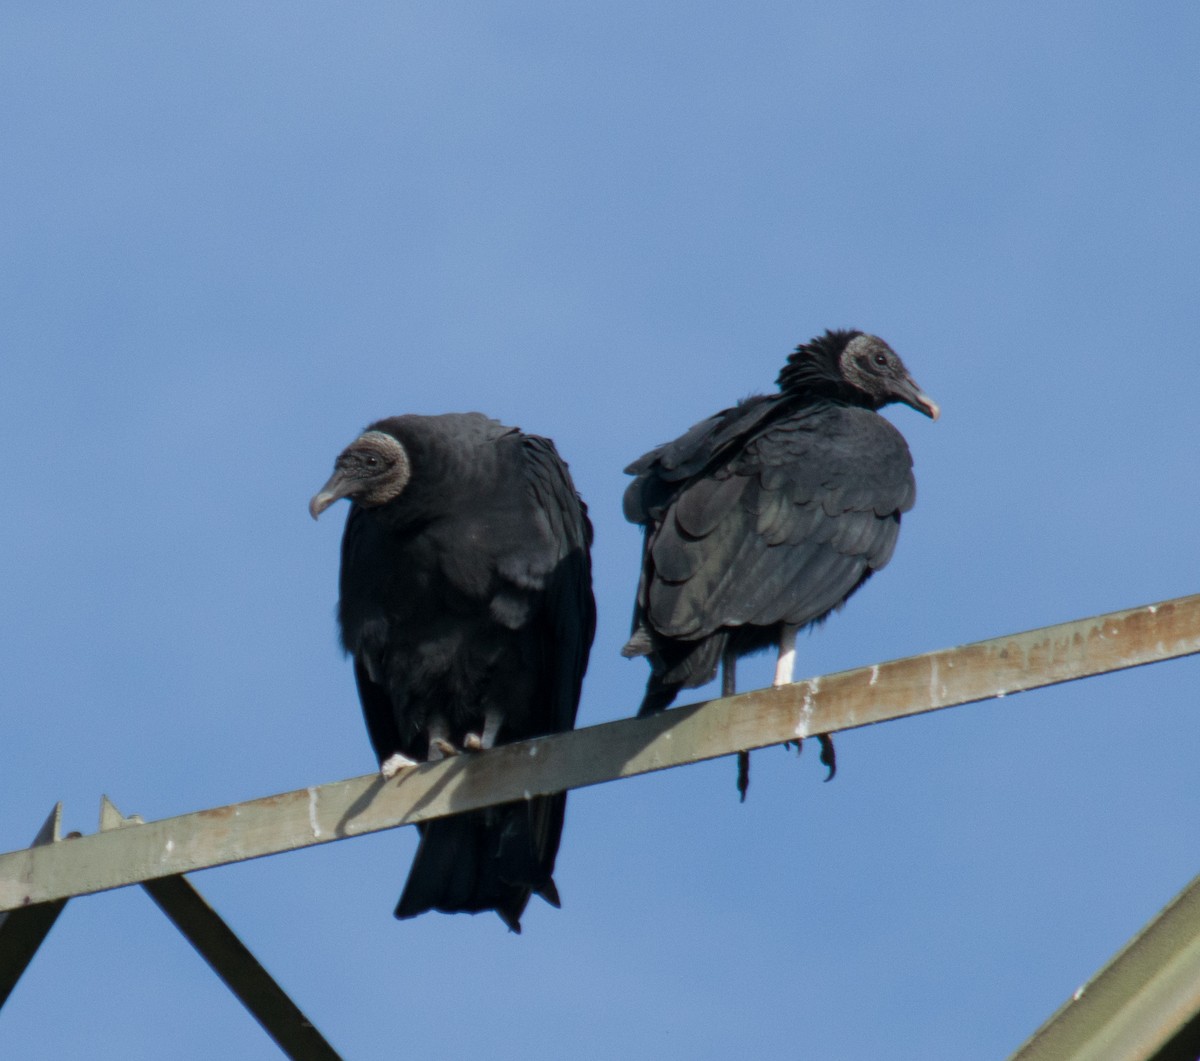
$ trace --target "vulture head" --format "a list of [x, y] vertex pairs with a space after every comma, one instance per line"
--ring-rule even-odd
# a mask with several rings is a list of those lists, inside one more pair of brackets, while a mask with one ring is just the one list
[[407, 453], [401, 443], [393, 436], [382, 431], [372, 430], [365, 433], [348, 446], [336, 459], [333, 475], [310, 501], [309, 510], [314, 520], [337, 499], [346, 497], [361, 506], [369, 508], [385, 504], [399, 496], [409, 481], [411, 469]]
[[781, 372], [777, 383], [783, 391], [810, 389], [817, 391], [828, 390], [848, 395], [854, 403], [875, 410], [893, 402], [901, 402], [934, 420], [940, 415], [939, 405], [919, 388], [896, 353], [879, 337], [858, 331], [828, 331], [823, 335], [799, 346]]

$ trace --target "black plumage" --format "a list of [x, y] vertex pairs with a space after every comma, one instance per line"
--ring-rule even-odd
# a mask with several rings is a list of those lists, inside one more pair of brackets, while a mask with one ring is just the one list
[[[778, 376], [779, 393], [751, 397], [693, 426], [683, 436], [644, 455], [625, 470], [635, 477], [623, 497], [626, 518], [645, 527], [642, 569], [637, 593], [632, 636], [623, 651], [626, 656], [647, 655], [652, 670], [639, 715], [666, 709], [681, 689], [706, 684], [724, 660], [725, 694], [733, 693], [736, 658], [775, 645], [781, 650], [776, 685], [790, 680], [795, 631], [826, 618], [891, 559], [902, 516], [916, 500], [911, 456], [902, 434], [876, 411], [890, 402], [902, 402], [936, 420], [939, 407], [919, 389], [897, 355], [882, 339], [856, 331], [829, 331], [796, 349]], [[744, 799], [747, 761], [743, 753], [738, 783]], [[832, 773], [832, 746], [827, 737], [821, 741]]]
[[[309, 505], [314, 518], [341, 496], [352, 500], [343, 538], [338, 615], [343, 646], [351, 657], [370, 740], [386, 777], [413, 763], [573, 728], [596, 621], [590, 570], [591, 524], [564, 463], [550, 441], [470, 413], [389, 418], [373, 424], [337, 458], [334, 474]], [[559, 905], [552, 875], [564, 819], [566, 795], [561, 793], [421, 823], [421, 841], [395, 915], [404, 919], [431, 909], [472, 913], [493, 908], [515, 932], [531, 893]]]

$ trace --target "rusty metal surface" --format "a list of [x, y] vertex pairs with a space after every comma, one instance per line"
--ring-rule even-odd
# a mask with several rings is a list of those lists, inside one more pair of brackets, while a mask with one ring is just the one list
[[1200, 594], [815, 678], [676, 709], [649, 718], [620, 721], [406, 769], [390, 781], [371, 775], [95, 834], [67, 843], [0, 854], [0, 910], [112, 888], [331, 841], [520, 798], [595, 784], [818, 734], [834, 732], [1200, 652]]
[[1200, 1012], [1200, 880], [1199, 876], [1085, 985], [1012, 1056], [1011, 1061], [1194, 1061], [1200, 1054], [1196, 1017]]

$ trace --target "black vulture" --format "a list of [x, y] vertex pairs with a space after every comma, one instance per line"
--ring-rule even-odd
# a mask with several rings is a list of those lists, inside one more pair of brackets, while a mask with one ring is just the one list
[[[829, 331], [796, 349], [778, 376], [779, 393], [754, 396], [697, 424], [680, 437], [644, 455], [625, 470], [635, 477], [623, 497], [626, 518], [645, 527], [642, 565], [631, 638], [622, 651], [627, 656], [647, 655], [652, 669], [639, 716], [669, 707], [680, 690], [707, 684], [723, 662], [723, 696], [735, 692], [735, 659], [775, 645], [779, 650], [775, 685], [791, 682], [796, 630], [821, 622], [889, 561], [897, 541], [901, 516], [916, 500], [911, 456], [902, 434], [876, 410], [899, 401], [936, 420], [940, 409], [916, 384], [897, 355], [882, 339], [859, 331]], [[748, 754], [739, 755], [738, 789], [744, 800], [748, 776]], [[822, 736], [822, 759], [834, 772], [832, 741]]]
[[[386, 778], [417, 762], [572, 729], [595, 627], [590, 561], [592, 530], [585, 506], [552, 442], [473, 413], [432, 416], [407, 415], [376, 421], [338, 456], [333, 475], [309, 503], [314, 518], [340, 497], [352, 500], [342, 541], [338, 615], [343, 646], [352, 661], [369, 737]], [[564, 820], [566, 794], [560, 793], [420, 823], [421, 841], [395, 914], [402, 919], [431, 910], [472, 913], [494, 909], [514, 933], [532, 892], [560, 905], [552, 875]]]

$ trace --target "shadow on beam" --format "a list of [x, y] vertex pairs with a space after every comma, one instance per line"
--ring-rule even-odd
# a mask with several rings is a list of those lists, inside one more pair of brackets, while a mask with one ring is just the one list
[[600, 783], [807, 737], [891, 720], [1200, 652], [1200, 594], [984, 641], [671, 710], [643, 719], [627, 719], [413, 767], [386, 781], [376, 774], [123, 828], [0, 855], [0, 910], [10, 910], [300, 848], [510, 801]]

